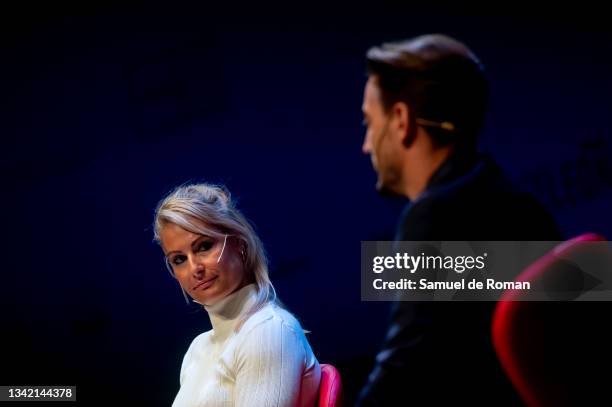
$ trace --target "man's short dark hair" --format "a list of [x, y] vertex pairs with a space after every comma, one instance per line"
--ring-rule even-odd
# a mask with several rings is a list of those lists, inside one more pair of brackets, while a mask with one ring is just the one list
[[439, 34], [429, 34], [398, 42], [384, 44], [378, 47], [370, 48], [367, 53], [367, 65], [369, 74], [377, 77], [384, 109], [388, 112], [396, 102], [402, 101], [410, 107], [412, 123], [416, 122], [424, 127], [437, 145], [451, 145], [475, 147], [478, 134], [483, 123], [488, 97], [488, 88], [482, 65], [476, 56], [462, 43], [450, 37]]

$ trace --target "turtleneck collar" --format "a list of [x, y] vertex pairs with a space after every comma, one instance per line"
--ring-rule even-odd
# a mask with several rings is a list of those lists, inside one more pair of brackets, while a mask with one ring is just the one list
[[222, 340], [226, 339], [234, 330], [241, 318], [256, 301], [257, 293], [257, 289], [255, 284], [248, 284], [212, 305], [205, 305], [204, 307], [208, 313], [213, 328], [213, 332], [215, 339]]

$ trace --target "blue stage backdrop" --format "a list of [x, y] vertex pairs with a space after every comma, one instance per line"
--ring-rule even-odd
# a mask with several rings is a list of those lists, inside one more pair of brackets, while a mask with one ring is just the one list
[[193, 7], [174, 8], [108, 5], [79, 10], [70, 6], [35, 10], [22, 8], [3, 16], [1, 80], [4, 278], [0, 288], [2, 307], [2, 384], [74, 384], [83, 403], [101, 400], [148, 405], [169, 405], [177, 391], [181, 358], [194, 336], [210, 327], [206, 313], [195, 306], [186, 306], [177, 284], [165, 270], [161, 251], [152, 240], [153, 211], [160, 198], [180, 183], [201, 181], [225, 183], [256, 226], [270, 256], [272, 278], [282, 301], [298, 316], [320, 361], [338, 365], [344, 375], [348, 401], [354, 400], [385, 332], [388, 304], [360, 302], [359, 284], [360, 240], [390, 240], [403, 202], [378, 197], [369, 157], [362, 155], [361, 97], [365, 78], [364, 53], [370, 45], [429, 32], [443, 32], [464, 40], [481, 57], [491, 82], [491, 106], [481, 141], [482, 149], [493, 154], [512, 179], [535, 194], [552, 212], [567, 237], [591, 230], [612, 238], [611, 134], [610, 129], [612, 78], [611, 31], [598, 23], [596, 10], [551, 19], [543, 8], [533, 15], [441, 7], [354, 9], [239, 10], [236, 14]]

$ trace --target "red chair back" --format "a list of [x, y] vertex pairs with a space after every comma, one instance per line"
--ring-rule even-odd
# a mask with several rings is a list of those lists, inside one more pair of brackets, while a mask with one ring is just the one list
[[[585, 311], [584, 304], [520, 301], [523, 290], [506, 290], [495, 308], [492, 326], [492, 337], [495, 350], [504, 370], [525, 403], [530, 407], [543, 406], [565, 406], [573, 403], [569, 395], [572, 385], [578, 386], [575, 377], [593, 372], [572, 372], [568, 374], [569, 370], [581, 363], [571, 363], [579, 359], [582, 345], [590, 339], [586, 338], [582, 344], [574, 342], [575, 338], [585, 337], [596, 328], [592, 325], [580, 322], [589, 318], [596, 318]], [[605, 241], [603, 237], [591, 233], [578, 236], [559, 245], [524, 270], [514, 281], [538, 281], [559, 270], [563, 260], [579, 252], [587, 246], [586, 242]]]
[[329, 364], [321, 364], [321, 377], [318, 402], [318, 407], [343, 407], [343, 390], [340, 373], [338, 371], [335, 367]]

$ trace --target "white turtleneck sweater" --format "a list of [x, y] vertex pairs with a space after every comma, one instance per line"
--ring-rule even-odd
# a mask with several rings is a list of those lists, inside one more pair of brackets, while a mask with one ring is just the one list
[[193, 340], [183, 359], [180, 375], [180, 388], [172, 407], [202, 406], [213, 407], [313, 407], [317, 398], [320, 379], [320, 366], [314, 355], [299, 323], [290, 313], [273, 304], [268, 304], [247, 319], [237, 333], [236, 328], [241, 318], [256, 300], [256, 285], [250, 284], [231, 294], [212, 306], [204, 306], [211, 320], [212, 330], [201, 334]]

